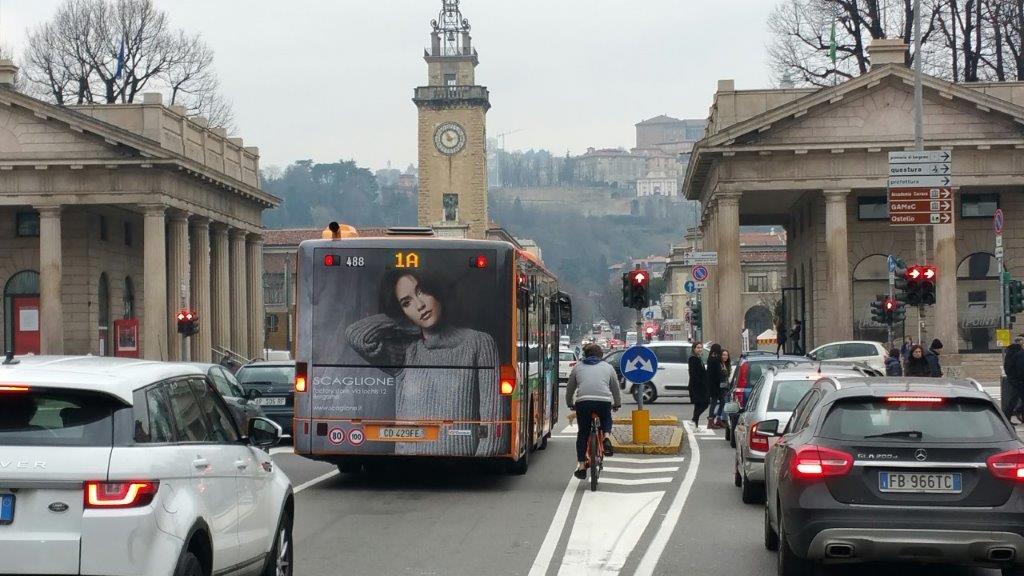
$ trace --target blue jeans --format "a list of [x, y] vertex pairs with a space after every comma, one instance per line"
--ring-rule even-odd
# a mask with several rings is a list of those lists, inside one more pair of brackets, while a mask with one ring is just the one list
[[607, 436], [612, 430], [612, 402], [594, 401], [577, 401], [575, 407], [578, 430], [576, 443], [577, 461], [583, 463], [586, 459], [587, 446], [591, 432], [592, 414], [596, 412], [599, 416], [602, 429]]

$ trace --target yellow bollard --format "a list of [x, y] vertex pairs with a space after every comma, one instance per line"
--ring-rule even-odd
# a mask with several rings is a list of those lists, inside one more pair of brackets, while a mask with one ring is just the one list
[[646, 444], [650, 442], [650, 415], [648, 410], [634, 410], [632, 413], [632, 435], [634, 444]]

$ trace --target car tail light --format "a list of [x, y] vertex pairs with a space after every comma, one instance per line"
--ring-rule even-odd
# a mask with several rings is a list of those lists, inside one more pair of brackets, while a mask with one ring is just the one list
[[500, 371], [499, 390], [501, 395], [511, 395], [514, 393], [516, 386], [516, 376], [514, 367], [511, 365], [502, 365]]
[[987, 466], [992, 475], [998, 478], [1016, 481], [1020, 482], [1024, 482], [1024, 449], [1019, 449], [1001, 453], [991, 456], [987, 460]]
[[917, 404], [940, 404], [945, 400], [941, 397], [933, 396], [912, 396], [904, 395], [902, 396], [892, 396], [886, 397], [886, 401], [892, 403]]
[[830, 477], [845, 476], [852, 468], [853, 458], [850, 454], [829, 448], [812, 445], [808, 445], [798, 448], [791, 462], [791, 471], [795, 477], [812, 480]]
[[307, 389], [307, 378], [308, 364], [305, 362], [296, 362], [295, 372], [294, 391], [297, 392], [305, 392]]
[[737, 376], [737, 389], [741, 389], [747, 387], [747, 381], [749, 376], [750, 366], [749, 362], [744, 362], [740, 367], [739, 372]]
[[572, 368], [573, 368], [577, 365], [577, 361], [572, 361], [569, 363], [569, 367]]
[[147, 506], [152, 501], [158, 491], [159, 481], [130, 481], [116, 482], [88, 481], [84, 483], [85, 497], [85, 508], [92, 509], [130, 508]]
[[754, 451], [761, 452], [768, 452], [770, 448], [769, 443], [769, 437], [759, 432], [757, 428], [759, 423], [756, 423], [751, 427], [748, 439], [749, 448]]

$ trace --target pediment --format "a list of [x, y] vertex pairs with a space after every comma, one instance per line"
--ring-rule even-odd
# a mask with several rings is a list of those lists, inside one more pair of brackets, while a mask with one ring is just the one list
[[[742, 138], [743, 145], [797, 146], [830, 144], [840, 148], [845, 144], [872, 142], [883, 145], [887, 142], [905, 142], [914, 138], [913, 87], [899, 81], [888, 81], [868, 89], [847, 94], [837, 101], [831, 101], [815, 107], [804, 114], [774, 123], [769, 128]], [[1024, 134], [1024, 126], [1005, 114], [982, 108], [975, 104], [961, 99], [945, 98], [935, 91], [926, 91], [924, 103], [924, 135], [926, 140], [946, 140], [950, 139], [991, 140], [1020, 139]]]
[[138, 157], [138, 151], [104, 139], [96, 135], [74, 129], [68, 124], [42, 114], [35, 114], [30, 109], [0, 104], [0, 158], [7, 161], [38, 160], [111, 160]]

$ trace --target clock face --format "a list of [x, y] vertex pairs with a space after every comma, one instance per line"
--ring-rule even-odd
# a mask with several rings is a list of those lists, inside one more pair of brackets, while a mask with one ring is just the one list
[[462, 126], [454, 122], [445, 122], [436, 129], [434, 136], [434, 141], [436, 149], [443, 154], [451, 156], [457, 154], [464, 148], [466, 141], [466, 136], [465, 131]]

